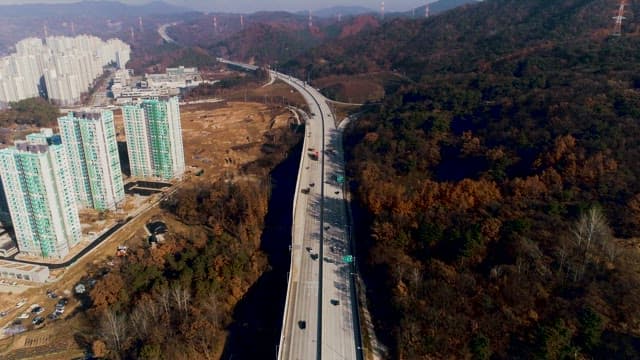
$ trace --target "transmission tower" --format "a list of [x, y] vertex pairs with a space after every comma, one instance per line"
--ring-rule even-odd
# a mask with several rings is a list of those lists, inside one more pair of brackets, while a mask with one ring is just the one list
[[139, 32], [142, 33], [143, 31], [143, 21], [141, 15], [138, 19], [139, 25]]
[[48, 31], [46, 23], [44, 23], [43, 27], [43, 31], [45, 39], [48, 37]]
[[430, 14], [430, 8], [428, 2], [425, 6], [425, 18], [429, 18]]
[[614, 36], [621, 36], [621, 32], [622, 20], [627, 18], [623, 16], [624, 14], [625, 0], [621, 0], [618, 11], [617, 16], [616, 16], [612, 18], [616, 21], [615, 22], [614, 30], [612, 34]]
[[214, 33], [217, 33], [217, 17], [215, 16], [213, 16], [213, 21]]
[[241, 30], [245, 29], [244, 28], [244, 19], [243, 15], [240, 15], [240, 20]]
[[381, 4], [381, 18], [384, 19], [385, 7], [384, 1], [382, 1]]
[[308, 26], [311, 31], [311, 29], [313, 24], [312, 21], [312, 15], [310, 9], [308, 15]]
[[135, 39], [134, 30], [134, 28], [132, 27], [130, 27], [130, 34], [131, 42], [133, 43]]

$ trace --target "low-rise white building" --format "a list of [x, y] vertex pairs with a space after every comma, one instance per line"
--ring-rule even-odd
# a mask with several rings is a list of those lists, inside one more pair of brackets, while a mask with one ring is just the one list
[[6, 260], [0, 260], [0, 278], [12, 280], [20, 280], [45, 283], [49, 277], [49, 269], [44, 266], [28, 264]]
[[183, 89], [195, 87], [203, 83], [210, 83], [207, 81], [203, 80], [197, 69], [198, 68], [181, 66], [176, 68], [167, 68], [165, 73], [159, 74], [145, 74], [142, 80], [135, 84], [126, 70], [121, 70], [116, 73], [111, 87], [111, 91], [118, 104], [124, 104], [134, 102], [140, 99], [155, 97], [175, 96], [180, 94]]

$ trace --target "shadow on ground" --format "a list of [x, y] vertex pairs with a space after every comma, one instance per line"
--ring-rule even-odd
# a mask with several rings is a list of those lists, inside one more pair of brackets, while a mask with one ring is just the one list
[[234, 321], [228, 329], [230, 334], [221, 359], [264, 359], [275, 358], [281, 330], [287, 284], [287, 274], [289, 270], [293, 201], [302, 146], [301, 142], [292, 150], [287, 158], [271, 172], [272, 191], [261, 242], [261, 249], [268, 255], [270, 267], [249, 290], [245, 296], [237, 305], [233, 315]]

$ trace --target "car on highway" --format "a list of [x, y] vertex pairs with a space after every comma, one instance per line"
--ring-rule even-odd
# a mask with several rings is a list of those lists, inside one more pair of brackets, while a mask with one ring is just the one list
[[331, 304], [335, 306], [339, 305], [340, 301], [339, 303], [339, 300], [335, 299], [331, 299], [330, 302]]
[[299, 322], [298, 320], [298, 325], [300, 329], [304, 330], [306, 327], [306, 321], [302, 320], [300, 320]]

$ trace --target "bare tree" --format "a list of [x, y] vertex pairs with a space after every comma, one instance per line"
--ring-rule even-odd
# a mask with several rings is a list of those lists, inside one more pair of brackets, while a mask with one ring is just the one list
[[189, 301], [190, 303], [191, 295], [188, 289], [184, 288], [179, 284], [175, 284], [171, 289], [171, 294], [176, 306], [181, 314], [185, 315], [188, 309]]
[[411, 278], [412, 284], [415, 290], [415, 293], [418, 294], [420, 290], [422, 283], [422, 276], [423, 278], [422, 270], [417, 266], [412, 269], [411, 276]]
[[219, 316], [219, 306], [217, 296], [212, 290], [210, 294], [207, 298], [202, 304], [201, 308], [203, 312], [209, 321], [218, 326]]
[[111, 309], [107, 309], [103, 314], [101, 321], [101, 333], [110, 349], [114, 350], [119, 355], [123, 349], [127, 334], [126, 317], [122, 314], [117, 314], [115, 310]]
[[603, 245], [603, 250], [609, 261], [613, 263], [616, 259], [619, 253], [619, 249], [616, 243], [615, 243], [610, 239], [604, 244]]
[[157, 304], [152, 301], [144, 301], [139, 303], [129, 315], [131, 325], [133, 330], [140, 339], [144, 339], [148, 338], [154, 323], [156, 321], [159, 310]]
[[606, 218], [602, 212], [598, 207], [592, 207], [587, 212], [583, 213], [572, 231], [575, 237], [575, 241], [579, 247], [583, 247], [587, 252], [593, 243], [597, 243], [602, 244], [610, 238], [611, 234]]
[[171, 294], [169, 288], [165, 287], [163, 287], [157, 294], [158, 300], [163, 311], [165, 315], [165, 316], [169, 316]]

